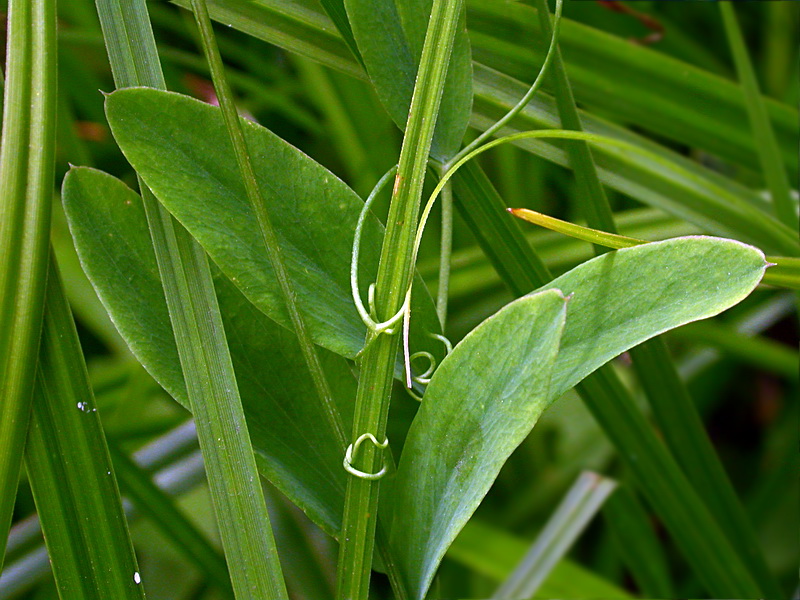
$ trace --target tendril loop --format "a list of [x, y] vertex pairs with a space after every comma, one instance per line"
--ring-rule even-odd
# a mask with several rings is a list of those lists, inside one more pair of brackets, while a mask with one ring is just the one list
[[356, 477], [371, 481], [377, 480], [383, 477], [388, 471], [388, 467], [385, 459], [381, 470], [376, 473], [369, 473], [358, 469], [352, 466], [353, 457], [362, 443], [368, 439], [378, 450], [384, 450], [389, 446], [388, 438], [385, 438], [383, 442], [378, 442], [375, 436], [371, 433], [364, 433], [356, 439], [356, 441], [348, 446], [344, 457], [343, 464], [344, 470]]

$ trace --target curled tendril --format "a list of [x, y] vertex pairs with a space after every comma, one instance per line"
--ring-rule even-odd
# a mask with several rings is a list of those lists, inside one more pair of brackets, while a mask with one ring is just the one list
[[[416, 359], [424, 357], [429, 361], [428, 367], [422, 374], [413, 376], [412, 379], [416, 382], [425, 385], [429, 383], [437, 365], [437, 361], [432, 353], [425, 351], [419, 351], [410, 355], [410, 362], [413, 363]], [[433, 333], [428, 333], [429, 337], [440, 341], [445, 345], [446, 351], [446, 355], [452, 351], [452, 344], [445, 336]]]
[[423, 357], [429, 361], [427, 369], [421, 374], [412, 376], [413, 381], [425, 385], [430, 382], [430, 378], [434, 371], [436, 366], [436, 360], [432, 353], [425, 351], [419, 351], [410, 355], [410, 360], [412, 363], [417, 359]]
[[395, 165], [380, 179], [368, 197], [358, 218], [355, 230], [352, 253], [350, 277], [352, 298], [357, 311], [370, 332], [375, 336], [384, 333], [391, 335], [397, 332], [393, 328], [402, 318], [406, 310], [405, 305], [394, 315], [386, 321], [376, 323], [374, 302], [375, 290], [374, 284], [370, 285], [368, 302], [370, 309], [369, 311], [365, 308], [360, 296], [358, 280], [358, 267], [362, 230], [371, 206], [378, 194], [398, 169]]
[[359, 478], [372, 481], [382, 478], [388, 472], [388, 467], [385, 460], [383, 466], [379, 472], [375, 473], [368, 473], [355, 468], [352, 464], [353, 456], [364, 441], [369, 440], [377, 449], [382, 450], [386, 449], [389, 443], [386, 437], [382, 443], [378, 442], [375, 436], [371, 433], [364, 433], [356, 439], [355, 443], [350, 444], [347, 448], [343, 462], [343, 466], [346, 471], [352, 475]]

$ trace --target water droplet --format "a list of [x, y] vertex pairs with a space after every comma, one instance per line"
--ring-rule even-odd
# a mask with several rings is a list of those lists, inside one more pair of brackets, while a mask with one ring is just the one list
[[77, 403], [77, 408], [83, 412], [85, 412], [88, 406], [88, 403], [83, 401]]

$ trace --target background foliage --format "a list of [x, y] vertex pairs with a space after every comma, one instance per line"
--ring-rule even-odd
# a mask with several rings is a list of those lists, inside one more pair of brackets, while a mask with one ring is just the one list
[[[636, 1], [635, 7], [664, 29], [661, 38], [644, 45], [632, 43], [653, 33], [640, 20], [595, 1], [566, 2], [560, 47], [586, 130], [627, 139], [682, 162], [688, 173], [598, 149], [595, 156], [618, 227], [624, 234], [650, 241], [694, 233], [725, 235], [761, 246], [769, 254], [798, 255], [797, 232], [761, 224], [768, 184], [759, 165], [759, 142], [751, 130], [718, 7], [713, 3]], [[582, 471], [590, 469], [619, 481], [624, 492], [616, 493], [537, 592], [543, 597], [706, 597], [705, 588], [649, 503], [638, 496], [629, 467], [573, 390], [549, 409], [506, 465], [474, 518], [448, 552], [431, 593], [449, 597], [490, 597], [512, 570]], [[150, 598], [230, 598], [229, 582], [189, 415], [134, 360], [81, 268], [62, 208], [55, 203], [52, 242], [123, 495], [127, 497], [134, 546]], [[798, 559], [798, 332], [795, 296], [785, 290], [763, 286], [742, 303], [714, 320], [687, 325], [665, 336], [672, 357], [755, 530], [768, 567], [787, 596], [795, 590]], [[211, 5], [219, 43], [240, 111], [322, 163], [364, 198], [381, 175], [398, 160], [402, 135], [319, 3], [313, 0], [214, 0]], [[70, 164], [99, 168], [137, 189], [136, 177], [112, 137], [99, 90], [111, 92], [114, 86], [93, 0], [63, 0], [58, 5], [59, 67], [56, 192]], [[540, 66], [546, 47], [536, 12], [523, 2], [468, 1], [467, 18], [476, 79], [469, 140], [520, 97]], [[794, 2], [735, 3], [778, 142], [779, 154], [791, 182], [797, 180], [799, 6]], [[502, 146], [478, 158], [508, 206], [529, 208], [573, 222], [585, 222], [581, 183], [568, 168], [563, 143], [544, 140]], [[481, 217], [464, 209], [455, 215], [448, 337], [455, 341], [516, 297], [514, 265], [501, 266], [481, 249], [474, 222]], [[295, 598], [327, 598], [333, 595], [337, 544], [268, 483], [264, 490], [290, 594]], [[168, 89], [211, 102], [216, 100], [191, 14], [171, 2], [148, 3]], [[0, 583], [0, 598], [56, 598], [27, 477], [23, 474]], [[591, 245], [523, 225], [524, 234], [556, 276], [593, 256]], [[514, 131], [556, 125], [555, 80], [549, 78], [527, 112], [510, 126]], [[644, 393], [649, 372], [635, 369], [626, 354], [612, 365], [651, 423], [652, 415]], [[420, 253], [419, 272], [435, 295], [438, 261], [438, 218], [432, 219]], [[237, 332], [228, 324], [234, 364], [249, 352], [267, 353], [247, 331]], [[405, 423], [416, 405], [397, 387], [391, 423]], [[150, 494], [141, 467], [170, 492], [174, 506]], [[232, 287], [219, 301], [247, 312], [253, 308]], [[374, 597], [390, 597], [388, 581], [378, 574], [373, 581]], [[338, 357], [323, 355], [324, 366], [335, 374], [347, 367]], [[692, 165], [704, 166], [713, 185], [692, 180]], [[290, 365], [300, 354], [292, 347], [274, 360]], [[274, 403], [295, 392], [276, 386]], [[387, 198], [380, 197], [375, 214], [385, 215]], [[389, 430], [390, 439], [402, 439], [406, 432]], [[298, 374], [278, 371], [275, 382]], [[104, 214], [83, 233], [90, 237]], [[170, 392], [183, 402], [180, 383]], [[652, 472], [655, 487], [663, 474]]]

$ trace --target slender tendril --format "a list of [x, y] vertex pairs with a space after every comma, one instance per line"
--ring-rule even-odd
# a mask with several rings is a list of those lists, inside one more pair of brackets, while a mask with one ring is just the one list
[[469, 154], [500, 130], [526, 106], [541, 85], [555, 56], [560, 28], [563, 0], [556, 0], [556, 4], [553, 25], [553, 29], [549, 47], [541, 68], [533, 84], [519, 102], [504, 116], [464, 148], [449, 161], [450, 165], [457, 163], [465, 156]]

